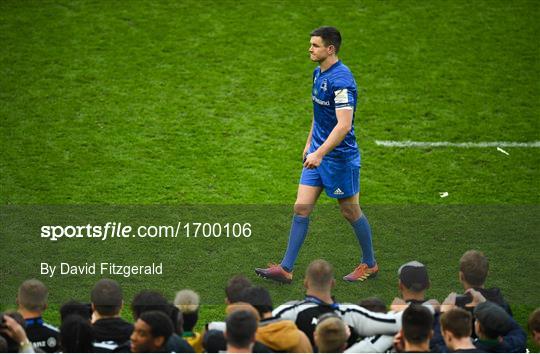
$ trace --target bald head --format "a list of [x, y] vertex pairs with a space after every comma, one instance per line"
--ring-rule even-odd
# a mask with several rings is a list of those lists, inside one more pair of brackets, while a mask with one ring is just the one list
[[334, 279], [333, 269], [331, 264], [324, 260], [320, 259], [314, 261], [310, 263], [306, 271], [306, 277], [307, 287], [314, 290], [321, 291], [329, 291], [332, 287]]

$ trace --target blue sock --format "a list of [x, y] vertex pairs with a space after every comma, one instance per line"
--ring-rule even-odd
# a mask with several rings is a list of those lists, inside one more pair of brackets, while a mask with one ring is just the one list
[[351, 224], [353, 227], [354, 231], [362, 250], [362, 258], [361, 263], [366, 263], [370, 267], [374, 266], [376, 262], [374, 256], [372, 242], [371, 229], [367, 219], [363, 213], [360, 218]]
[[297, 257], [301, 247], [306, 237], [308, 229], [309, 221], [309, 217], [305, 217], [298, 215], [294, 215], [293, 220], [291, 226], [287, 249], [284, 257], [281, 263], [282, 268], [288, 272], [292, 271]]

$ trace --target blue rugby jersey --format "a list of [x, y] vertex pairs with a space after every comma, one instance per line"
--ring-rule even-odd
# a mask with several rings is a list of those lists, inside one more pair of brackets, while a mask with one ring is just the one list
[[312, 98], [314, 110], [314, 122], [311, 145], [308, 153], [315, 152], [325, 141], [328, 137], [330, 133], [337, 124], [336, 109], [353, 109], [353, 123], [351, 129], [346, 136], [343, 141], [325, 156], [332, 159], [345, 160], [349, 160], [359, 157], [359, 152], [354, 132], [354, 119], [357, 102], [357, 87], [353, 76], [349, 68], [339, 61], [322, 73], [319, 66], [314, 70], [313, 77]]

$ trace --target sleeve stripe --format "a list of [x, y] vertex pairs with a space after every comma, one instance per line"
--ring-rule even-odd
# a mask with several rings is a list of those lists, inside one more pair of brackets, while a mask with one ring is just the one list
[[281, 317], [282, 314], [295, 308], [298, 307], [307, 303], [307, 301], [301, 301], [300, 303], [294, 304], [290, 306], [286, 307], [280, 311], [272, 315], [275, 317]]
[[336, 112], [338, 110], [353, 110], [353, 107], [351, 106], [339, 106], [341, 107], [337, 107], [335, 108]]
[[370, 315], [370, 314], [355, 308], [350, 308], [343, 310], [339, 310], [343, 315], [349, 312], [359, 313], [360, 314], [367, 318], [380, 322], [389, 323], [393, 324], [397, 322], [395, 318], [383, 318]]

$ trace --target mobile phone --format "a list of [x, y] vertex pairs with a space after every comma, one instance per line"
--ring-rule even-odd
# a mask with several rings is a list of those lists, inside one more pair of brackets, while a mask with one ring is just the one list
[[465, 294], [456, 296], [456, 298], [455, 305], [459, 307], [466, 307], [467, 304], [471, 303], [473, 299], [471, 294], [467, 293]]

